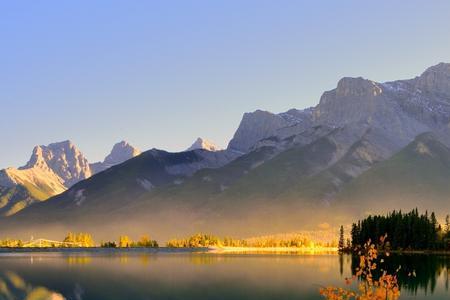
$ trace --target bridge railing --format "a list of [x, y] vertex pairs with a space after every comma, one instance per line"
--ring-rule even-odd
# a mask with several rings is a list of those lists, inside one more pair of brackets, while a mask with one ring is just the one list
[[84, 247], [83, 243], [69, 242], [64, 242], [51, 240], [43, 239], [38, 239], [36, 240], [32, 240], [23, 243], [23, 247], [51, 247], [55, 246], [66, 247]]

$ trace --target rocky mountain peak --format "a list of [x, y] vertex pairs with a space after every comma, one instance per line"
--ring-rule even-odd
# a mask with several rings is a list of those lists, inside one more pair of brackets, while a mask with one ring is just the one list
[[124, 162], [127, 160], [137, 156], [141, 154], [141, 151], [137, 148], [133, 146], [126, 141], [120, 141], [114, 145], [109, 155], [105, 157], [104, 162], [97, 162], [90, 165], [93, 174], [100, 172], [109, 168], [113, 166]]
[[381, 94], [382, 90], [380, 86], [376, 83], [370, 80], [365, 79], [361, 77], [354, 78], [348, 77], [343, 77], [338, 83], [336, 90], [336, 96], [341, 97], [356, 96], [354, 97], [376, 96]]
[[365, 79], [361, 77], [356, 78], [344, 77], [338, 83], [336, 89], [324, 93], [321, 98], [319, 103], [314, 112], [314, 120], [319, 123], [328, 124], [335, 126], [356, 122], [371, 122], [375, 113], [383, 110], [385, 106], [382, 85], [370, 80]]
[[134, 147], [127, 142], [125, 141], [121, 141], [117, 143], [113, 146], [113, 147], [110, 154], [105, 158], [104, 163], [112, 165], [116, 164], [121, 163], [129, 159], [139, 155], [141, 152], [140, 150]]
[[206, 139], [204, 139], [200, 137], [199, 136], [196, 140], [186, 151], [196, 150], [197, 149], [201, 149], [209, 151], [217, 151], [221, 150], [219, 147], [212, 142]]
[[47, 145], [48, 146], [41, 145], [34, 148], [30, 159], [26, 165], [20, 168], [21, 170], [35, 168], [46, 169], [50, 169], [61, 178], [65, 186], [69, 187], [79, 181], [87, 178], [91, 176], [91, 172], [88, 161], [77, 147], [72, 142], [67, 140], [62, 142], [54, 143]]
[[282, 117], [282, 116], [265, 111], [257, 110], [250, 113], [245, 113], [238, 128], [228, 146], [228, 149], [240, 152], [245, 153], [258, 141], [264, 138], [274, 135], [278, 129], [289, 125], [291, 123], [287, 119]]
[[450, 97], [450, 63], [440, 63], [436, 65], [429, 68], [417, 79], [416, 88], [429, 92], [445, 96]]
[[18, 168], [21, 169], [26, 169], [36, 167], [43, 169], [47, 169], [49, 168], [44, 157], [44, 151], [42, 147], [40, 146], [35, 146], [33, 149], [31, 156], [29, 160], [25, 166]]

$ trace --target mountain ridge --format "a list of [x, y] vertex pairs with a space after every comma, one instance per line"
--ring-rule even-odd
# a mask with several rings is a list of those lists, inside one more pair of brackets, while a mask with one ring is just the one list
[[[94, 169], [79, 149], [70, 141], [70, 140], [66, 140], [61, 142], [52, 143], [48, 145], [39, 145], [34, 147], [30, 158], [26, 164], [18, 168], [7, 168], [0, 171], [0, 186], [2, 189], [2, 201], [0, 205], [0, 215], [9, 216], [37, 202], [44, 201], [53, 196], [60, 194], [78, 182], [86, 179], [92, 176], [93, 174], [125, 161], [128, 155], [130, 156], [134, 154], [138, 155], [140, 151], [134, 148], [124, 141], [116, 144], [111, 153], [105, 158], [105, 162]], [[123, 148], [128, 152], [121, 156]]]
[[[23, 228], [22, 222], [37, 222], [43, 226], [55, 225], [82, 228], [94, 224], [104, 233], [118, 228], [117, 222], [128, 228], [133, 228], [132, 224], [154, 228], [165, 235], [214, 229], [216, 233], [231, 234], [234, 230], [239, 234], [250, 234], [257, 228], [266, 232], [295, 230], [302, 226], [313, 226], [318, 222], [327, 222], [335, 225], [374, 208], [371, 204], [375, 199], [360, 194], [360, 199], [349, 197], [347, 193], [358, 195], [357, 191], [368, 190], [365, 186], [382, 179], [377, 170], [395, 170], [380, 172], [407, 172], [402, 170], [413, 170], [416, 175], [428, 153], [434, 154], [429, 173], [436, 172], [440, 190], [446, 190], [441, 183], [450, 180], [450, 165], [446, 164], [450, 143], [450, 100], [447, 79], [449, 64], [440, 64], [429, 68], [416, 78], [380, 83], [359, 77], [345, 77], [338, 82], [336, 88], [323, 93], [317, 106], [303, 110], [292, 110], [277, 114], [259, 110], [252, 113], [245, 113], [227, 149], [213, 152], [199, 149], [186, 152], [172, 153], [153, 149], [80, 182], [67, 191], [41, 204], [36, 204], [7, 219], [7, 223]], [[433, 201], [437, 208], [445, 203], [445, 194], [437, 193]], [[397, 157], [406, 157], [418, 166], [408, 167]], [[43, 224], [36, 220], [43, 213], [49, 218]], [[106, 216], [109, 220], [101, 225], [95, 221]], [[417, 176], [410, 179], [419, 183], [426, 179]], [[425, 190], [433, 184], [424, 182]], [[406, 185], [399, 181], [403, 189], [407, 189]], [[379, 191], [374, 189], [371, 194], [376, 195]], [[352, 186], [364, 186], [359, 189]]]

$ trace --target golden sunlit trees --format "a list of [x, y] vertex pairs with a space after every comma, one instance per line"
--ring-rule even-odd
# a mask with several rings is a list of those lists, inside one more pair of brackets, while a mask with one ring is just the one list
[[156, 240], [152, 240], [148, 235], [143, 235], [138, 242], [133, 245], [135, 247], [147, 247], [154, 248], [158, 247], [158, 244]]
[[128, 236], [124, 235], [122, 236], [120, 236], [119, 239], [118, 247], [122, 248], [126, 248], [131, 246], [132, 241], [131, 240]]
[[172, 239], [170, 240], [166, 243], [167, 247], [179, 248], [183, 247], [196, 248], [201, 247], [218, 246], [222, 246], [223, 244], [219, 238], [215, 236], [208, 234], [197, 233], [186, 239]]
[[136, 242], [132, 241], [128, 236], [124, 235], [119, 237], [119, 240], [117, 246], [121, 248], [141, 248], [139, 247], [146, 248], [154, 248], [158, 247], [158, 244], [156, 240], [152, 240], [148, 235], [144, 235]]
[[326, 247], [337, 247], [337, 241], [327, 243], [319, 242], [315, 242], [301, 235], [292, 234], [288, 236], [267, 236], [244, 239], [234, 239], [230, 237], [225, 237], [224, 239], [220, 239], [214, 235], [198, 233], [196, 234], [184, 239], [172, 239], [166, 242], [166, 246], [175, 248], [188, 247], [192, 248], [199, 247], [207, 247], [211, 246], [222, 247], [252, 247], [259, 248], [290, 247], [303, 248]]
[[4, 240], [0, 240], [0, 247], [13, 248], [18, 248], [23, 247], [23, 242], [20, 240], [14, 239], [10, 239], [8, 238]]
[[91, 235], [87, 233], [75, 233], [69, 232], [62, 242], [67, 243], [65, 246], [70, 247], [94, 247], [95, 243]]

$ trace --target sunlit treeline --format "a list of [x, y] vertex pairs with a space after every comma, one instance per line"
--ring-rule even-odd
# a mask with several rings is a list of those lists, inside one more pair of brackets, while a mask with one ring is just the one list
[[277, 235], [257, 237], [249, 238], [245, 240], [245, 241], [249, 247], [308, 247], [312, 248], [317, 247], [337, 247], [337, 242], [334, 238], [329, 241], [314, 239], [310, 236], [303, 234], [286, 234], [284, 235]]
[[269, 247], [337, 247], [337, 242], [335, 241], [328, 242], [316, 241], [310, 239], [304, 235], [299, 234], [279, 235], [256, 237], [244, 239], [237, 239], [229, 237], [222, 238], [209, 234], [198, 233], [185, 239], [171, 239], [166, 243], [167, 247], [172, 247], [176, 248], [185, 247], [189, 247], [193, 248], [198, 247], [207, 247], [211, 246], [224, 247], [262, 247], [260, 248]]
[[[3, 240], [0, 240], [0, 247], [7, 248], [37, 247], [38, 248], [62, 248], [97, 247], [98, 245], [94, 240], [91, 234], [82, 232], [76, 233], [69, 232], [62, 241], [56, 241], [44, 239], [32, 239], [28, 241], [24, 241], [19, 239], [13, 239], [7, 238]], [[128, 235], [121, 235], [117, 241], [100, 242], [100, 247], [111, 248], [122, 248], [153, 247], [158, 247], [157, 241], [152, 239], [146, 235], [142, 236], [139, 240], [133, 241]]]
[[[172, 239], [166, 242], [166, 247], [177, 248], [218, 247], [258, 247], [262, 248], [277, 247], [291, 247], [302, 248], [325, 247], [337, 247], [337, 243], [334, 239], [329, 242], [325, 242], [322, 240], [316, 240], [305, 234], [297, 233], [255, 237], [245, 239], [241, 239], [229, 237], [220, 238], [211, 234], [198, 233], [189, 237], [180, 239]], [[88, 233], [75, 233], [69, 232], [62, 241], [56, 241], [41, 239], [26, 241], [15, 239], [10, 239], [0, 240], [0, 247], [18, 248], [25, 247], [43, 247], [47, 248], [54, 247], [62, 248], [81, 247], [125, 248], [140, 248], [138, 247], [154, 248], [159, 247], [158, 242], [145, 235], [141, 236], [139, 239], [135, 240], [126, 235], [121, 235], [117, 240], [109, 241], [101, 241], [98, 245], [94, 240], [93, 236]]]
[[75, 233], [69, 232], [67, 236], [65, 237], [63, 241], [63, 245], [69, 247], [94, 247], [95, 243], [91, 235], [87, 233]]
[[101, 243], [101, 247], [110, 248], [139, 248], [144, 247], [151, 248], [155, 248], [159, 246], [156, 240], [152, 240], [149, 236], [145, 235], [140, 238], [139, 240], [135, 241], [132, 240], [129, 236], [123, 235], [124, 236], [120, 236], [118, 241], [113, 241], [103, 242]]
[[6, 247], [10, 248], [17, 247], [23, 247], [23, 242], [22, 240], [6, 238], [7, 239], [1, 240], [0, 241], [0, 247]]
[[213, 235], [207, 234], [198, 233], [188, 238], [182, 239], [172, 239], [170, 240], [166, 243], [167, 247], [179, 248], [184, 247], [189, 247], [193, 248], [198, 247], [221, 246], [223, 245], [223, 241], [221, 240], [217, 237]]

